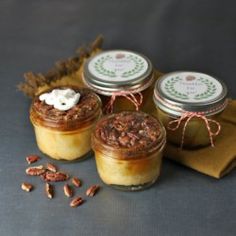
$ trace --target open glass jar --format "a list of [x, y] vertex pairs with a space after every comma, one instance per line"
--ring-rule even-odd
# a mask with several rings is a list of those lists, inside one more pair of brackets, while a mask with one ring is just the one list
[[220, 132], [221, 128], [220, 124], [217, 120], [217, 116], [224, 110], [227, 104], [227, 88], [223, 82], [213, 77], [206, 74], [195, 72], [182, 71], [178, 72], [174, 72], [163, 75], [156, 83], [154, 91], [154, 99], [157, 109], [157, 115], [159, 119], [165, 127], [167, 132], [167, 141], [185, 148], [193, 148], [210, 145], [214, 146], [214, 140]]
[[[37, 143], [40, 150], [52, 158], [66, 160], [73, 160], [85, 157], [87, 153], [91, 150], [91, 134], [96, 122], [102, 114], [100, 98], [93, 92], [87, 89], [81, 89], [77, 87], [70, 87], [58, 87], [47, 91], [35, 97], [32, 103], [30, 111], [30, 119], [34, 127]], [[75, 104], [72, 104], [74, 96], [79, 96], [79, 100], [75, 100]], [[70, 109], [65, 110], [63, 106], [67, 106], [71, 106]]]
[[166, 135], [164, 127], [160, 124], [156, 118], [143, 112], [125, 111], [124, 112], [108, 115], [99, 120], [92, 135], [92, 147], [95, 153], [95, 156], [98, 172], [102, 180], [107, 184], [118, 189], [134, 191], [143, 189], [150, 186], [156, 181], [160, 174], [162, 159], [162, 155], [166, 140]]
[[146, 57], [138, 53], [125, 50], [111, 50], [109, 51], [102, 52], [87, 60], [83, 69], [83, 80], [86, 86], [90, 88], [100, 95], [102, 101], [105, 107], [104, 108], [105, 113], [116, 112], [126, 110], [137, 110], [148, 111], [155, 110], [155, 105], [151, 99], [149, 99], [153, 92], [155, 77], [155, 75], [151, 61]]

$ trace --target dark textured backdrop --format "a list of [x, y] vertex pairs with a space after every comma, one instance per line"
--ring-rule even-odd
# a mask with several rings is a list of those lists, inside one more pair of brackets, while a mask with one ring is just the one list
[[[104, 186], [98, 195], [77, 209], [68, 208], [68, 201], [58, 187], [55, 199], [50, 201], [43, 196], [42, 183], [36, 179], [32, 180], [36, 187], [34, 192], [27, 194], [20, 189], [20, 183], [26, 179], [24, 172], [25, 167], [24, 156], [30, 153], [39, 153], [34, 138], [34, 134], [28, 119], [29, 100], [16, 91], [16, 84], [21, 81], [23, 72], [31, 70], [35, 72], [47, 71], [56, 59], [69, 57], [76, 47], [93, 39], [98, 34], [102, 32], [106, 39], [105, 48], [121, 48], [130, 49], [144, 53], [151, 59], [156, 67], [164, 72], [176, 70], [193, 70], [205, 72], [218, 77], [227, 83], [231, 96], [236, 97], [235, 75], [236, 71], [236, 1], [208, 0], [178, 0], [114, 1], [110, 0], [102, 1], [88, 0], [60, 1], [0, 0], [0, 49], [1, 55], [0, 78], [0, 109], [1, 113], [0, 130], [0, 236], [23, 235], [105, 235], [198, 235], [231, 236], [236, 235], [236, 171], [221, 180], [216, 180], [168, 161], [164, 162], [162, 175], [158, 183], [148, 190], [135, 193], [120, 192]], [[77, 192], [82, 193], [89, 184], [101, 182], [96, 172], [94, 160], [91, 158], [83, 162], [70, 164], [60, 163], [61, 168], [81, 177], [84, 181], [84, 188]]]

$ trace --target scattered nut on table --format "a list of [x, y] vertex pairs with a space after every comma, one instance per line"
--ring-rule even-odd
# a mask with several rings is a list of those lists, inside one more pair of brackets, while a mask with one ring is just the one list
[[39, 156], [35, 155], [30, 155], [26, 157], [26, 160], [28, 164], [31, 164], [36, 162], [41, 158]]
[[22, 190], [27, 191], [25, 192], [29, 192], [33, 189], [33, 185], [29, 183], [23, 182], [21, 186]]
[[86, 194], [87, 196], [92, 197], [97, 193], [100, 188], [100, 186], [98, 185], [93, 185], [87, 189]]
[[82, 184], [80, 179], [76, 177], [73, 177], [72, 180], [72, 184], [76, 187], [81, 187]]
[[52, 199], [54, 195], [54, 190], [52, 185], [48, 183], [45, 184], [45, 188], [46, 196], [50, 199]]
[[73, 207], [77, 207], [83, 203], [85, 201], [81, 198], [83, 197], [77, 197], [75, 198], [70, 202], [70, 206]]
[[69, 186], [71, 185], [65, 184], [64, 187], [63, 186], [65, 196], [70, 197], [74, 196], [73, 195], [73, 191], [71, 187]]

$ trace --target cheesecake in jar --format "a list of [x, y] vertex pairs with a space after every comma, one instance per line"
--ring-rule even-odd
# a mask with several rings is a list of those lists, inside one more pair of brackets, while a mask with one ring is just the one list
[[95, 93], [88, 89], [83, 89], [76, 87], [71, 87], [59, 87], [51, 89], [35, 97], [30, 108], [30, 119], [34, 127], [35, 134], [37, 143], [40, 150], [47, 155], [52, 158], [60, 160], [73, 160], [85, 157], [85, 156], [91, 149], [91, 134], [96, 122], [100, 117], [102, 113], [101, 108], [101, 102], [99, 97]]
[[158, 119], [162, 122], [166, 129], [167, 133], [167, 141], [180, 147], [189, 149], [207, 146], [209, 145], [214, 146], [217, 137], [220, 133], [222, 128], [220, 123], [218, 120], [219, 114], [224, 110], [227, 105], [227, 87], [222, 81], [212, 76], [203, 73], [187, 71], [179, 71], [166, 74], [160, 77], [155, 86], [153, 99], [156, 105]]
[[119, 189], [132, 191], [139, 190], [150, 186], [157, 180], [160, 174], [162, 159], [162, 155], [166, 140], [166, 135], [164, 127], [160, 124], [156, 118], [143, 112], [127, 111], [108, 115], [99, 120], [92, 135], [92, 149], [94, 149], [97, 168], [99, 174], [104, 183]]
[[150, 113], [155, 112], [155, 105], [150, 97], [152, 96], [154, 85], [157, 75], [154, 70], [151, 61], [145, 56], [136, 52], [125, 50], [108, 50], [97, 54], [86, 61], [84, 65], [82, 77], [85, 85], [97, 93], [100, 97], [103, 103], [105, 113], [119, 112], [125, 110], [139, 110]]

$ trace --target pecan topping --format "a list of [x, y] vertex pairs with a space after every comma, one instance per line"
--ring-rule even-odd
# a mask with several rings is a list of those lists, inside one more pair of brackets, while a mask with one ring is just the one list
[[77, 197], [75, 198], [70, 202], [70, 206], [73, 207], [77, 207], [83, 203], [84, 201], [81, 197]]
[[31, 164], [36, 162], [40, 159], [39, 156], [35, 155], [30, 155], [26, 157], [26, 160], [28, 164]]
[[87, 196], [92, 197], [97, 193], [100, 188], [101, 187], [97, 185], [93, 185], [87, 189], [86, 194]]
[[59, 172], [55, 172], [47, 171], [41, 175], [42, 180], [46, 181], [47, 182], [53, 182], [66, 181], [69, 177], [69, 175], [65, 173]]
[[76, 178], [78, 177], [73, 177], [72, 180], [72, 184], [76, 187], [81, 187], [82, 184], [80, 179]]
[[29, 183], [24, 182], [24, 184], [23, 182], [21, 186], [22, 190], [23, 190], [27, 192], [29, 192], [33, 189], [33, 185]]
[[43, 165], [38, 165], [40, 166], [29, 167], [27, 168], [25, 172], [26, 172], [27, 175], [35, 176], [39, 176], [43, 174], [43, 172], [44, 174], [46, 170], [44, 169]]
[[[51, 105], [46, 104], [44, 101], [40, 101], [39, 96], [36, 97], [33, 102], [33, 108], [41, 117], [41, 118], [56, 122], [68, 123], [68, 121], [75, 121], [84, 119], [91, 116], [96, 111], [100, 105], [98, 99], [99, 99], [95, 93], [88, 89], [83, 89], [76, 87], [70, 86], [66, 86], [68, 87], [59, 87], [62, 88], [70, 88], [74, 90], [75, 92], [79, 92], [81, 96], [79, 102], [74, 106], [70, 109], [66, 111], [61, 111], [55, 108]], [[49, 92], [53, 89], [51, 89], [45, 92]]]
[[63, 186], [65, 196], [70, 197], [74, 196], [73, 195], [73, 192], [71, 187], [67, 184], [65, 184], [64, 187]]
[[99, 121], [97, 124], [95, 132], [95, 136], [105, 143], [116, 148], [134, 148], [138, 150], [143, 150], [147, 145], [150, 149], [150, 145], [155, 145], [158, 140], [159, 136], [161, 133], [161, 127], [159, 123], [155, 118], [150, 115], [146, 114], [142, 112], [129, 112], [124, 112], [113, 114]]
[[56, 166], [50, 163], [47, 163], [46, 165], [46, 169], [52, 172], [57, 172], [57, 170]]
[[51, 199], [53, 198], [54, 194], [53, 186], [51, 184], [47, 183], [45, 185], [45, 191], [48, 198]]

